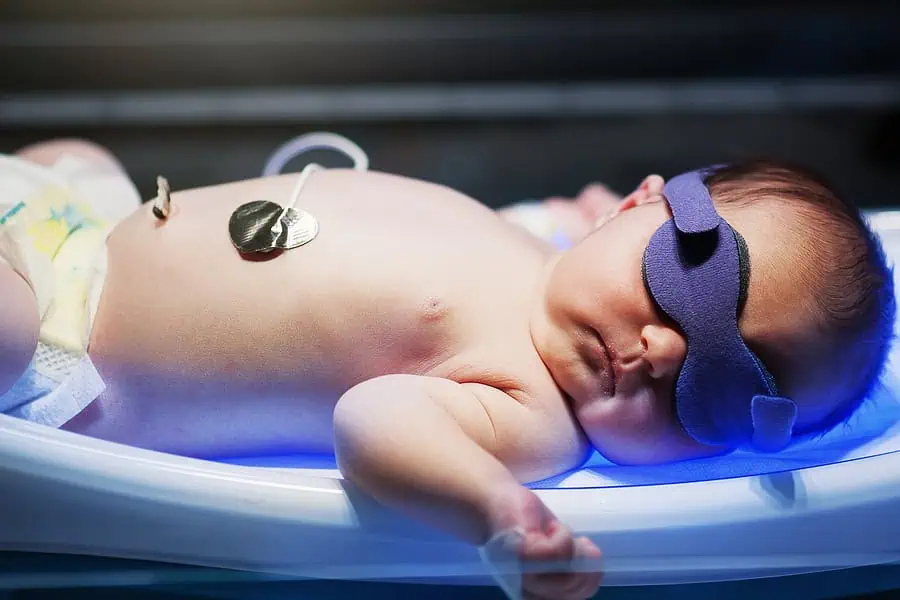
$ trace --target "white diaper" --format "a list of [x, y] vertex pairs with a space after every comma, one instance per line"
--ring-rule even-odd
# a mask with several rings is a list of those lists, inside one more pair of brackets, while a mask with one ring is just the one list
[[138, 192], [124, 174], [102, 169], [77, 157], [65, 156], [49, 169], [12, 156], [0, 156], [0, 261], [9, 265], [23, 276], [34, 291], [41, 320], [40, 338], [35, 354], [27, 370], [10, 390], [0, 396], [0, 412], [58, 428], [79, 413], [103, 392], [106, 387], [87, 354], [88, 342], [106, 275], [106, 238], [115, 224], [141, 205]]

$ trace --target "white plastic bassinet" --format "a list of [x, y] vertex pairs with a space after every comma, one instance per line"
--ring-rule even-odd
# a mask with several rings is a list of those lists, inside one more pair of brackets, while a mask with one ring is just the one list
[[[346, 492], [330, 458], [273, 457], [218, 463], [157, 453], [84, 437], [0, 415], [0, 550], [81, 554], [151, 560], [317, 578], [413, 580], [440, 578], [442, 583], [491, 583], [488, 572], [475, 549], [399, 517], [362, 498]], [[900, 355], [893, 355], [887, 386], [847, 427], [772, 457], [744, 454], [651, 468], [614, 467], [597, 457], [581, 470], [535, 485], [547, 505], [576, 531], [589, 535], [605, 550], [606, 585], [705, 582], [793, 574], [900, 561], [900, 404], [896, 396]], [[900, 257], [900, 211], [870, 214], [892, 257]]]

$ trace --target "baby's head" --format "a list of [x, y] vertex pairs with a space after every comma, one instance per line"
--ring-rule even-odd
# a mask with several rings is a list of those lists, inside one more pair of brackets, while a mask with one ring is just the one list
[[[880, 245], [855, 208], [843, 202], [820, 179], [794, 167], [768, 162], [754, 162], [712, 169], [702, 179], [719, 215], [735, 230], [732, 252], [736, 266], [740, 247], [746, 249], [736, 325], [748, 349], [728, 355], [760, 361], [769, 376], [764, 389], [748, 392], [744, 412], [749, 424], [753, 394], [790, 398], [794, 439], [827, 431], [846, 420], [864, 400], [880, 376], [892, 336], [895, 311], [892, 277]], [[548, 267], [545, 293], [531, 320], [534, 343], [560, 388], [571, 398], [573, 412], [596, 448], [612, 461], [635, 464], [666, 462], [713, 455], [733, 449], [736, 444], [699, 442], [696, 427], [685, 427], [685, 409], [676, 410], [675, 392], [688, 352], [688, 341], [679, 323], [686, 314], [702, 328], [705, 307], [680, 297], [682, 316], [665, 313], [644, 270], [649, 241], [672, 216], [670, 205], [662, 195], [631, 196], [612, 217], [578, 245], [556, 257]], [[702, 381], [725, 381], [722, 371], [730, 368], [724, 361], [714, 370], [695, 369]], [[692, 341], [692, 352], [714, 345], [702, 339]], [[661, 261], [650, 274], [667, 272], [672, 261]], [[736, 267], [724, 286], [738, 290]], [[717, 398], [704, 398], [706, 409], [717, 411]], [[711, 286], [709, 296], [719, 296], [719, 286]]]

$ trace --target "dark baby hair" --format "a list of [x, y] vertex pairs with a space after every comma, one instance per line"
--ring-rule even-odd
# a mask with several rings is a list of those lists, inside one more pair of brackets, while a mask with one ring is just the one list
[[805, 266], [816, 280], [815, 309], [818, 328], [830, 339], [866, 347], [866, 366], [860, 382], [844, 403], [811, 431], [799, 433], [823, 433], [846, 421], [870, 394], [880, 380], [892, 341], [896, 311], [892, 268], [888, 264], [881, 242], [872, 231], [856, 206], [841, 199], [823, 179], [803, 168], [774, 160], [754, 160], [718, 167], [706, 177], [705, 182], [716, 204], [746, 206], [764, 198], [785, 204], [798, 212], [807, 231], [806, 243], [800, 243], [798, 248]]

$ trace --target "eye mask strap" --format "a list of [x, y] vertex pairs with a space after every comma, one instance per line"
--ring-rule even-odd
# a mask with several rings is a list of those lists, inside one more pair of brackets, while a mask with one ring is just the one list
[[782, 450], [790, 443], [792, 432], [796, 419], [797, 408], [795, 403], [789, 399], [773, 396], [757, 395], [752, 398], [751, 411], [753, 430], [752, 445], [759, 450], [774, 452]]
[[694, 234], [710, 232], [719, 225], [721, 218], [716, 211], [712, 200], [699, 172], [694, 171], [679, 175], [669, 180], [664, 187], [663, 193], [667, 202], [671, 209], [676, 227], [682, 234]]

